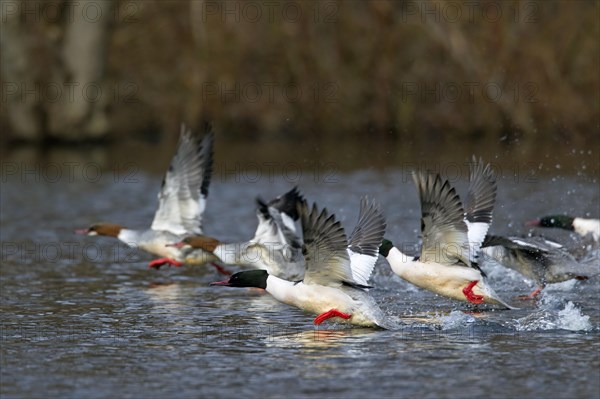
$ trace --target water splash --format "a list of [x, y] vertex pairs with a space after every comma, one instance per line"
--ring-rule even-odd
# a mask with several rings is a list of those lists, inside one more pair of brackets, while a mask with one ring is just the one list
[[589, 331], [593, 328], [589, 316], [582, 314], [580, 309], [571, 301], [567, 302], [563, 309], [559, 309], [563, 306], [556, 307], [558, 300], [550, 296], [545, 296], [540, 310], [522, 318], [516, 320], [516, 327], [517, 331], [554, 330], [559, 329], [573, 331]]
[[558, 327], [562, 329], [573, 331], [588, 331], [592, 329], [592, 326], [590, 321], [590, 317], [581, 313], [580, 309], [575, 306], [573, 302], [569, 301], [563, 310], [558, 312]]
[[556, 292], [572, 292], [575, 287], [577, 283], [577, 280], [573, 279], [562, 282], [551, 284], [546, 287], [547, 293]]
[[457, 310], [452, 310], [448, 315], [439, 317], [439, 322], [440, 320], [442, 330], [447, 330], [460, 328], [465, 327], [471, 325], [476, 322], [476, 318], [471, 315], [465, 313]]

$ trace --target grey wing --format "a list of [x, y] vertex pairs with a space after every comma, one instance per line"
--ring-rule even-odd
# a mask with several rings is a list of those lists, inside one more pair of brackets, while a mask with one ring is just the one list
[[575, 260], [573, 256], [569, 254], [565, 247], [558, 243], [541, 237], [534, 236], [532, 237], [508, 237], [512, 244], [509, 248], [527, 251], [533, 254], [543, 254], [546, 256], [556, 259], [565, 258], [569, 258]]
[[539, 283], [549, 283], [562, 281], [579, 276], [593, 276], [593, 271], [588, 268], [587, 270], [570, 254], [558, 243], [539, 237], [513, 237], [487, 236], [483, 244], [484, 253], [502, 264], [523, 274], [535, 280]]
[[304, 284], [316, 284], [328, 286], [340, 286], [344, 283], [354, 284], [349, 256], [346, 250], [348, 243], [344, 230], [339, 221], [336, 221], [334, 215], [329, 215], [325, 208], [319, 213], [315, 203], [310, 211], [304, 200], [298, 209], [303, 231], [303, 254], [305, 258], [306, 268]]
[[384, 218], [378, 205], [373, 200], [370, 204], [366, 196], [361, 199], [359, 218], [356, 225], [350, 236], [347, 250], [350, 258], [353, 278], [356, 283], [366, 286], [371, 275], [379, 254], [379, 249], [385, 233], [386, 223]]
[[470, 166], [470, 179], [467, 197], [465, 204], [465, 215], [468, 221], [474, 223], [484, 223], [491, 224], [497, 189], [496, 178], [490, 164], [486, 164], [480, 157], [478, 161], [474, 155]]
[[442, 264], [454, 264], [461, 262], [471, 267], [469, 256], [468, 235], [467, 227], [464, 221], [464, 213], [460, 199], [455, 190], [446, 179], [444, 182], [438, 174], [414, 172], [413, 178], [417, 187], [421, 204], [422, 217], [421, 222], [421, 227], [423, 239], [423, 244], [421, 252], [421, 261], [426, 262], [434, 262]]
[[492, 222], [492, 216], [495, 203], [497, 187], [496, 183], [496, 179], [490, 164], [485, 164], [481, 158], [477, 160], [474, 155], [470, 166], [470, 179], [466, 203], [465, 204], [465, 222], [468, 228], [468, 236], [471, 253], [471, 259], [474, 259], [487, 233]]
[[163, 180], [161, 189], [158, 195], [159, 203], [152, 225], [152, 230], [166, 230], [178, 235], [202, 233], [202, 217], [206, 204], [213, 164], [213, 133], [207, 129], [207, 133], [202, 141], [196, 136], [192, 135], [191, 131], [182, 125], [178, 147]]
[[518, 254], [528, 259], [542, 259], [548, 252], [547, 250], [527, 242], [526, 240], [513, 237], [509, 238], [500, 236], [491, 235], [487, 235], [481, 246], [488, 255], [495, 254], [494, 258], [501, 259], [506, 254]]
[[513, 251], [529, 258], [537, 260], [539, 262], [544, 262], [547, 260], [554, 262], [561, 262], [563, 261], [576, 262], [575, 258], [560, 244], [542, 237], [505, 237], [488, 235], [482, 245], [482, 247], [502, 247]]

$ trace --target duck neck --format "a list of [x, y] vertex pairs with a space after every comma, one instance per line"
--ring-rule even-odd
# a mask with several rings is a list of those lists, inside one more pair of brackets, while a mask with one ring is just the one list
[[409, 265], [413, 262], [413, 257], [405, 254], [395, 247], [390, 249], [390, 250], [386, 258], [391, 268], [394, 273], [401, 277], [405, 274], [407, 270]]
[[243, 249], [246, 246], [242, 243], [221, 243], [216, 246], [213, 252], [222, 262], [230, 264], [238, 264], [243, 263]]
[[301, 282], [297, 283], [282, 279], [273, 275], [269, 275], [267, 279], [267, 283], [266, 290], [270, 294], [277, 300], [284, 303], [289, 303], [290, 301], [288, 300], [290, 293], [297, 284], [304, 284]]
[[141, 232], [137, 230], [122, 228], [119, 233], [117, 237], [118, 239], [126, 244], [131, 247], [136, 247], [140, 245], [141, 239]]

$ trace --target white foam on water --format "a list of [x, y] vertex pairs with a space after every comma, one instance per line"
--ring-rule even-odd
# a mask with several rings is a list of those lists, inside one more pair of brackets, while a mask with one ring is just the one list
[[456, 310], [452, 310], [448, 315], [439, 317], [439, 322], [440, 320], [442, 330], [446, 330], [458, 328], [467, 326], [475, 322], [477, 320], [472, 316], [464, 313], [464, 312]]
[[559, 305], [560, 300], [547, 296], [542, 301], [540, 310], [522, 318], [516, 320], [516, 327], [517, 331], [554, 330], [559, 329], [573, 331], [590, 331], [593, 327], [590, 321], [590, 317], [582, 314], [580, 309], [570, 301], [562, 308], [562, 304]]
[[588, 331], [592, 329], [592, 325], [590, 321], [590, 317], [581, 313], [581, 310], [574, 305], [573, 302], [569, 301], [563, 310], [558, 312], [558, 327], [562, 329], [573, 331]]
[[560, 291], [566, 292], [567, 291], [572, 291], [577, 283], [577, 280], [573, 279], [562, 282], [548, 285], [545, 289], [549, 292]]

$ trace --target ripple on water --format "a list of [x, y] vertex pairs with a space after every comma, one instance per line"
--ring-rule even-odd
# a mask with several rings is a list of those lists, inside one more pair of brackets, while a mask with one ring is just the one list
[[[514, 312], [479, 309], [445, 299], [407, 284], [392, 274], [383, 260], [378, 263], [373, 278], [372, 294], [397, 328], [392, 331], [354, 329], [342, 324], [312, 325], [313, 316], [279, 303], [268, 296], [242, 290], [208, 287], [209, 282], [221, 279], [213, 270], [196, 268], [147, 270], [148, 255], [132, 252], [113, 240], [74, 236], [71, 230], [101, 219], [143, 227], [151, 219], [160, 176], [142, 176], [149, 180], [137, 185], [108, 184], [91, 187], [69, 187], [70, 195], [60, 197], [60, 204], [52, 202], [52, 193], [59, 187], [41, 184], [31, 188], [31, 198], [21, 185], [3, 185], [2, 209], [18, 209], [14, 215], [3, 216], [2, 238], [12, 237], [17, 253], [4, 254], [0, 272], [2, 397], [117, 397], [280, 396], [284, 393], [290, 396], [388, 397], [411, 396], [450, 397], [500, 396], [573, 397], [597, 397], [600, 389], [589, 382], [597, 379], [598, 365], [595, 351], [581, 351], [582, 347], [597, 348], [600, 328], [599, 279], [563, 283], [547, 287], [538, 302], [522, 303]], [[419, 235], [419, 210], [413, 185], [400, 171], [338, 174], [341, 184], [319, 184], [309, 178], [298, 182], [307, 197], [338, 213], [345, 226], [351, 227], [355, 222], [360, 194], [367, 193], [381, 201], [388, 224], [387, 235], [398, 243], [414, 244]], [[293, 185], [281, 179], [275, 182], [236, 182], [220, 178], [211, 188], [205, 223], [208, 233], [229, 240], [243, 240], [253, 234], [256, 218], [252, 200], [255, 195], [276, 195]], [[565, 177], [558, 188], [543, 179], [534, 184], [500, 183], [494, 233], [518, 233], [522, 221], [538, 215], [541, 204], [547, 209], [578, 205], [560, 196], [564, 187], [576, 189], [582, 204], [598, 204], [597, 185]], [[507, 299], [531, 291], [533, 284], [518, 274], [492, 264], [488, 274], [497, 292]], [[79, 250], [55, 262], [42, 261], [30, 249], [47, 239], [76, 243]], [[98, 252], [83, 251], [85, 243], [98, 243]], [[53, 234], [36, 234], [37, 226], [43, 226]], [[119, 262], [119, 254], [127, 256], [127, 262]], [[47, 210], [38, 213], [42, 201]], [[531, 195], [531, 204], [522, 202]]]

